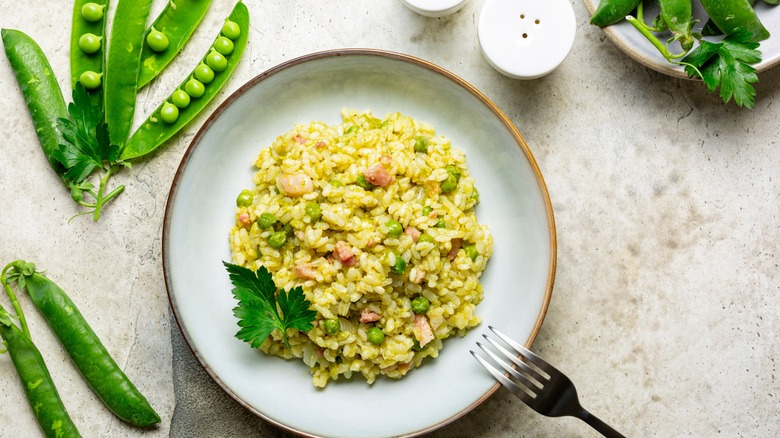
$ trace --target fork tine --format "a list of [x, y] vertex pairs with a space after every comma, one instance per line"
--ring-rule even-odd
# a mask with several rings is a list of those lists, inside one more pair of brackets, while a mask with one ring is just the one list
[[517, 386], [502, 373], [473, 351], [471, 349], [470, 352], [491, 375], [503, 386], [527, 404], [532, 403], [534, 399], [524, 391]]
[[488, 326], [490, 330], [494, 332], [498, 336], [505, 342], [517, 351], [530, 362], [542, 370], [548, 372], [559, 372], [556, 368], [549, 364], [544, 360], [526, 348], [492, 326]]
[[517, 357], [495, 341], [487, 336], [483, 334], [483, 337], [489, 342], [509, 360], [531, 376], [536, 381], [535, 385], [540, 388], [542, 388], [544, 384], [548, 379], [540, 375], [537, 371], [530, 367], [524, 362]]
[[476, 344], [489, 356], [506, 371], [512, 376], [520, 382], [512, 382], [512, 383], [521, 385], [531, 396], [535, 397], [541, 388], [541, 386], [536, 384], [530, 379], [520, 373], [503, 360], [479, 342]]

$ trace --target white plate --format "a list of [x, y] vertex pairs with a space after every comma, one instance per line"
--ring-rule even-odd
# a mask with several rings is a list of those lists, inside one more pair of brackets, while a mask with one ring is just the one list
[[[623, 20], [613, 25], [602, 28], [606, 35], [619, 49], [640, 63], [659, 72], [672, 76], [683, 78], [688, 78], [682, 66], [671, 64], [658, 52], [656, 48], [629, 23]], [[754, 66], [759, 73], [780, 63], [780, 6], [772, 6], [761, 0], [757, 0], [755, 9], [760, 19], [771, 35], [769, 39], [761, 42], [759, 49], [762, 53], [762, 61]], [[693, 3], [694, 11], [694, 18], [701, 20], [693, 29], [698, 31], [707, 20], [706, 14], [698, 1]], [[649, 23], [658, 13], [658, 5], [654, 2], [645, 1], [645, 21]], [[595, 12], [600, 0], [582, 0], [591, 15]], [[665, 37], [660, 37], [661, 41], [665, 41]]]
[[495, 237], [494, 253], [483, 276], [485, 299], [476, 309], [485, 324], [492, 324], [530, 346], [540, 328], [551, 296], [556, 262], [555, 232], [552, 208], [541, 174], [525, 142], [507, 118], [488, 99], [464, 81], [434, 65], [409, 56], [371, 50], [342, 50], [312, 54], [272, 68], [240, 88], [208, 119], [188, 149], [173, 182], [166, 210], [163, 239], [165, 278], [174, 315], [189, 346], [206, 371], [232, 397], [249, 410], [272, 423], [304, 435], [362, 437], [420, 434], [452, 422], [482, 402], [498, 387], [494, 381], [468, 353], [486, 327], [475, 328], [464, 338], [448, 338], [438, 359], [429, 360], [400, 380], [380, 378], [370, 386], [358, 375], [350, 381], [338, 380], [320, 391], [313, 386], [307, 367], [301, 362], [266, 356], [233, 337], [238, 328], [231, 311], [235, 306], [228, 277], [221, 262], [230, 260], [228, 233], [234, 221], [235, 198], [242, 189], [251, 186], [252, 165], [260, 150], [296, 124], [316, 120], [339, 124], [341, 108], [369, 109], [380, 118], [394, 110], [432, 124], [436, 130], [466, 152], [467, 162], [477, 182], [481, 199], [476, 211], [480, 221], [489, 225]]

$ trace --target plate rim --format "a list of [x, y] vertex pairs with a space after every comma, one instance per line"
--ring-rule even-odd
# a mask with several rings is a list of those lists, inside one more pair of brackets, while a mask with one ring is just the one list
[[[474, 96], [490, 109], [511, 133], [533, 171], [544, 204], [550, 243], [547, 280], [541, 308], [525, 346], [530, 348], [540, 331], [548, 311], [553, 292], [557, 265], [557, 236], [553, 208], [548, 189], [537, 162], [523, 137], [504, 113], [484, 94], [462, 78], [432, 62], [410, 55], [381, 49], [365, 48], [343, 48], [313, 52], [284, 61], [254, 76], [235, 90], [211, 113], [190, 142], [182, 156], [171, 183], [166, 202], [162, 227], [162, 257], [163, 275], [167, 295], [173, 318], [188, 348], [198, 363], [219, 388], [233, 400], [249, 412], [266, 422], [285, 431], [306, 437], [320, 436], [296, 429], [293, 425], [285, 424], [270, 417], [250, 405], [230, 389], [205, 361], [203, 357], [194, 346], [189, 334], [181, 319], [172, 287], [167, 248], [171, 232], [172, 200], [176, 195], [184, 170], [200, 140], [226, 109], [253, 87], [276, 74], [299, 65], [326, 58], [353, 56], [386, 58], [419, 66], [448, 79]], [[487, 400], [500, 386], [497, 381], [486, 393], [462, 410], [439, 422], [417, 431], [402, 436], [418, 436], [441, 428], [459, 419]]]

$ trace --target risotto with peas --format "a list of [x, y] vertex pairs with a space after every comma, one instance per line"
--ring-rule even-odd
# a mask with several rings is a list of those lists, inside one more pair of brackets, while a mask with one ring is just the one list
[[479, 280], [492, 252], [492, 238], [487, 227], [477, 221], [474, 209], [480, 198], [463, 153], [430, 126], [395, 112], [380, 120], [368, 112], [342, 111], [343, 124], [334, 125], [317, 122], [296, 126], [259, 152], [252, 187], [238, 194], [235, 225], [229, 234], [233, 263], [255, 270], [264, 265], [272, 274], [277, 287], [287, 290], [300, 285], [318, 316], [309, 332], [290, 331], [288, 349], [277, 330], [259, 347], [264, 353], [288, 358], [301, 358], [311, 370], [314, 385], [324, 387], [328, 381], [361, 373], [370, 384], [380, 375], [399, 379], [427, 357], [437, 357], [445, 339], [480, 324], [474, 309], [484, 296]]

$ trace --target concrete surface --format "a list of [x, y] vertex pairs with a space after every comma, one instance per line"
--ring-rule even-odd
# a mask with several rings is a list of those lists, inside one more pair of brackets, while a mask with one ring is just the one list
[[[430, 60], [471, 82], [508, 115], [528, 142], [546, 179], [556, 215], [558, 238], [558, 271], [549, 313], [533, 349], [564, 370], [576, 383], [585, 406], [628, 436], [771, 437], [780, 435], [780, 386], [776, 377], [779, 323], [778, 318], [780, 217], [780, 136], [775, 99], [780, 97], [780, 68], [761, 73], [754, 112], [723, 104], [700, 83], [666, 77], [633, 62], [591, 25], [582, 3], [572, 1], [579, 25], [573, 51], [559, 69], [544, 78], [525, 82], [508, 79], [495, 72], [480, 55], [475, 28], [481, 0], [474, 0], [452, 17], [435, 19], [418, 16], [396, 1], [319, 0], [265, 1], [246, 1], [253, 18], [249, 52], [212, 108], [245, 81], [280, 62], [315, 51], [344, 47], [368, 47], [403, 52]], [[276, 437], [285, 435], [249, 413], [220, 391], [195, 361], [170, 317], [161, 264], [161, 230], [168, 188], [184, 150], [207, 115], [200, 116], [158, 154], [114, 178], [128, 188], [95, 224], [85, 217], [67, 221], [78, 211], [46, 164], [7, 60], [0, 56], [0, 259], [4, 263], [20, 258], [34, 261], [70, 293], [114, 355], [164, 418], [160, 427], [150, 431], [133, 430], [114, 419], [86, 388], [34, 311], [28, 311], [31, 328], [69, 409], [85, 436]], [[573, 418], [542, 418], [503, 390], [460, 420], [432, 434], [436, 436], [598, 436]], [[70, 0], [44, 0], [23, 5], [0, 1], [0, 27], [22, 29], [38, 41], [50, 58], [60, 83], [67, 89]], [[139, 117], [146, 115], [199, 57], [234, 2], [217, 0], [194, 39], [171, 69], [139, 97]], [[0, 436], [31, 436], [36, 427], [8, 357], [0, 356]], [[162, 9], [164, 2], [154, 1], [154, 12]]]

